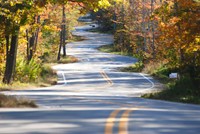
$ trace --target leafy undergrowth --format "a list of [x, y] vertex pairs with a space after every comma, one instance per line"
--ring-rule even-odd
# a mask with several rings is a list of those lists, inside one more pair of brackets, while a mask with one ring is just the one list
[[[51, 66], [56, 64], [61, 63], [65, 64], [70, 63], [77, 62], [77, 60], [75, 57], [71, 56], [67, 56], [66, 58], [62, 58], [58, 63], [56, 60], [56, 63], [42, 63], [42, 65], [40, 66], [39, 77], [38, 75], [37, 79], [26, 79], [27, 75], [24, 74], [23, 77], [19, 77], [18, 81], [14, 81], [13, 83], [8, 85], [6, 84], [0, 83], [0, 91], [15, 90], [29, 89], [33, 88], [42, 87], [47, 87], [53, 85], [55, 85], [57, 82], [57, 76], [56, 71], [51, 68]], [[28, 100], [30, 99], [21, 98], [17, 98], [14, 96], [8, 96], [1, 94], [0, 95], [0, 107], [8, 107], [6, 108], [17, 107], [37, 107], [37, 106], [34, 101]], [[30, 73], [30, 71], [26, 70], [26, 71]], [[22, 81], [23, 79], [24, 81], [24, 82]]]
[[[15, 81], [11, 84], [6, 84], [0, 83], [0, 91], [15, 90], [21, 90], [34, 88], [39, 87], [46, 87], [56, 83], [57, 77], [55, 71], [52, 70], [50, 66], [46, 64], [41, 67], [41, 69], [40, 76], [37, 81], [24, 82], [20, 81]], [[18, 97], [20, 98], [13, 96], [9, 96], [1, 94], [0, 95], [0, 107], [9, 108], [20, 108], [27, 107], [36, 108], [37, 106], [34, 101], [24, 98]], [[23, 77], [21, 80], [24, 79]]]
[[8, 96], [1, 94], [0, 95], [0, 107], [9, 108], [20, 108], [18, 107], [23, 108], [28, 107], [32, 108], [36, 108], [37, 106], [34, 101], [23, 98], [17, 98], [13, 96]]
[[[57, 75], [55, 70], [53, 70], [51, 66], [58, 64], [64, 64], [73, 63], [78, 61], [78, 59], [72, 56], [70, 56], [62, 57], [60, 61], [57, 61], [54, 56], [54, 60], [51, 55], [50, 57], [46, 57], [45, 62], [42, 63], [39, 68], [40, 71], [35, 71], [33, 72], [29, 71], [31, 68], [28, 69], [28, 67], [24, 67], [22, 68], [20, 67], [20, 71], [18, 72], [26, 72], [28, 73], [21, 74], [18, 76], [17, 77], [13, 83], [8, 85], [0, 82], [0, 91], [11, 90], [18, 90], [34, 88], [39, 87], [47, 87], [53, 85], [55, 85], [57, 81]], [[38, 75], [34, 74], [35, 72], [39, 73]], [[30, 75], [35, 77], [28, 78], [30, 77]], [[20, 66], [26, 66], [24, 64]], [[24, 70], [23, 68], [24, 68], [26, 69]], [[35, 75], [37, 76], [34, 76]]]
[[48, 63], [45, 64], [42, 66], [42, 70], [40, 74], [40, 82], [38, 82], [38, 85], [41, 87], [47, 87], [53, 85], [55, 85], [57, 82], [57, 75], [55, 70], [53, 70], [51, 66], [54, 65], [49, 63], [47, 64]]
[[[186, 75], [184, 76], [180, 79], [171, 79], [169, 78], [169, 74], [173, 72], [177, 72], [179, 70], [172, 68], [168, 67], [166, 61], [163, 61], [159, 62], [150, 62], [146, 64], [141, 63], [143, 62], [138, 62], [130, 66], [126, 67], [120, 69], [120, 71], [127, 72], [141, 72], [145, 73], [150, 74], [156, 79], [160, 82], [164, 84], [164, 89], [159, 92], [149, 93], [142, 96], [144, 98], [161, 100], [165, 100], [169, 101], [187, 103], [196, 104], [200, 104], [200, 85], [199, 87], [200, 80], [195, 80]], [[106, 46], [101, 46], [98, 50], [109, 53], [118, 54], [127, 56], [129, 54], [122, 53], [118, 51], [114, 48], [114, 45], [104, 45]]]
[[166, 89], [159, 92], [157, 92], [146, 94], [145, 94], [141, 97], [152, 99], [165, 100], [169, 101], [187, 103], [196, 104], [200, 104], [200, 91], [199, 84], [198, 84], [200, 81], [196, 79], [191, 78], [189, 75], [182, 75], [182, 77], [177, 79], [171, 79], [169, 78], [169, 74], [173, 72], [177, 72], [179, 71], [175, 68], [171, 68], [167, 65], [165, 61], [161, 61], [163, 62], [151, 62], [144, 66], [146, 67], [143, 68], [143, 72], [151, 74], [153, 77], [165, 85]]
[[142, 96], [144, 98], [153, 99], [170, 101], [174, 102], [178, 102], [196, 104], [200, 104], [200, 90], [199, 85], [200, 81], [199, 80], [195, 80], [186, 75], [184, 77], [184, 75], [179, 79], [171, 79], [169, 78], [169, 74], [173, 72], [178, 72], [176, 71], [178, 70], [167, 67], [164, 62], [154, 62], [144, 65], [140, 63], [133, 64], [132, 66], [126, 67], [121, 69], [121, 71], [130, 72], [141, 72], [150, 74], [157, 80], [165, 85], [163, 90], [161, 90], [158, 92], [156, 92], [145, 94]]
[[151, 99], [166, 100], [176, 102], [190, 103], [195, 104], [200, 104], [200, 89], [197, 88], [192, 79], [188, 78], [182, 78], [182, 79], [172, 82], [168, 83], [167, 85], [167, 89], [160, 92], [152, 93], [143, 95], [142, 97]]

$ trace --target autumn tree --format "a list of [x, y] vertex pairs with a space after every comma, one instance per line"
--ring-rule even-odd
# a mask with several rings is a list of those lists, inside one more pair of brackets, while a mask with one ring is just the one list
[[159, 50], [163, 57], [168, 59], [172, 66], [179, 68], [181, 74], [182, 73], [189, 73], [193, 78], [198, 76], [199, 74], [200, 60], [199, 62], [200, 56], [200, 46], [199, 48], [200, 40], [200, 33], [199, 20], [200, 16], [199, 12], [200, 7], [200, 3], [192, 0], [186, 0], [188, 1], [182, 0], [172, 0], [164, 3], [162, 7], [158, 10], [159, 26], [159, 30], [161, 31], [160, 35], [158, 39], [160, 45]]
[[3, 24], [4, 29], [4, 33], [6, 44], [6, 67], [4, 76], [3, 81], [5, 83], [10, 83], [12, 79], [14, 71], [15, 71], [16, 58], [17, 54], [18, 38], [19, 34], [20, 26], [24, 25], [26, 21], [28, 15], [28, 11], [31, 9], [32, 3], [28, 1], [27, 3], [26, 1], [20, 2], [12, 1], [8, 1], [4, 0], [6, 1], [1, 1], [0, 5], [1, 7], [1, 11], [0, 16], [1, 20], [0, 22], [2, 26]]

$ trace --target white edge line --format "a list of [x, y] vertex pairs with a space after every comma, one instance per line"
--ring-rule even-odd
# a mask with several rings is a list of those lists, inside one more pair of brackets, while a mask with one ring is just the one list
[[154, 81], [153, 83], [148, 77], [144, 76], [144, 74], [140, 73], [138, 73], [148, 81], [150, 82], [152, 86], [149, 88], [147, 89], [151, 89], [155, 87]]
[[63, 71], [61, 72], [62, 74], [65, 85], [64, 83], [65, 86], [67, 83], [66, 78]]
[[[62, 85], [67, 85], [67, 81], [65, 75], [64, 76], [64, 71], [57, 71], [57, 77], [60, 72], [63, 78], [64, 84]], [[58, 82], [59, 82], [59, 81], [58, 80]]]

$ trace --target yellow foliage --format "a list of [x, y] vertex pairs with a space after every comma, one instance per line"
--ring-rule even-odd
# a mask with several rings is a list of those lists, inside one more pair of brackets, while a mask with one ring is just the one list
[[181, 19], [177, 17], [174, 17], [170, 19], [170, 22], [172, 25], [175, 24], [181, 20]]
[[195, 42], [200, 45], [200, 36], [199, 36], [195, 38]]
[[98, 4], [100, 8], [109, 7], [110, 5], [110, 4], [108, 0], [100, 0], [98, 3]]
[[98, 2], [98, 6], [96, 7], [94, 7], [94, 11], [96, 12], [100, 9], [99, 8], [103, 9], [108, 7], [112, 5], [110, 4], [109, 0], [99, 0]]
[[46, 25], [42, 28], [45, 30], [54, 32], [52, 31], [58, 31], [59, 29], [55, 26], [52, 25], [48, 26], [50, 25]]

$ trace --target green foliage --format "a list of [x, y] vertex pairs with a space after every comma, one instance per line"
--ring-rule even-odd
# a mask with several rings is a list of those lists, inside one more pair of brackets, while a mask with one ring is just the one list
[[187, 77], [180, 78], [182, 79], [172, 82], [168, 83], [168, 87], [167, 89], [160, 92], [148, 94], [143, 95], [144, 98], [157, 99], [172, 101], [178, 102], [191, 103], [196, 104], [200, 104], [200, 100], [199, 95], [200, 97], [200, 91], [196, 86], [191, 78]]
[[[2, 46], [0, 41], [0, 79], [2, 75], [3, 76], [5, 64], [4, 65], [5, 61], [5, 49], [3, 45]], [[2, 42], [2, 44], [3, 44], [3, 43]]]
[[27, 61], [23, 59], [18, 59], [17, 63], [16, 68], [15, 80], [22, 82], [37, 82], [35, 81], [39, 78], [41, 71], [41, 65], [40, 61], [37, 60], [33, 58], [28, 64]]
[[46, 64], [44, 64], [41, 68], [41, 73], [40, 73], [42, 77], [44, 77], [48, 75], [54, 75], [55, 73], [55, 72], [51, 67], [50, 65]]
[[118, 52], [114, 47], [114, 45], [112, 44], [108, 45], [104, 45], [99, 47], [98, 50], [103, 51], [101, 52], [113, 53]]
[[103, 52], [115, 54], [128, 56], [132, 56], [132, 53], [129, 53], [121, 51], [117, 48], [119, 47], [113, 44], [108, 44], [110, 45], [104, 45], [99, 47], [98, 50], [102, 51]]
[[50, 64], [43, 64], [41, 68], [40, 79], [42, 83], [40, 83], [40, 86], [44, 86], [55, 85], [57, 81], [57, 75], [55, 70], [53, 70], [51, 66], [53, 65]]
[[166, 85], [166, 89], [162, 91], [154, 93], [147, 94], [143, 95], [144, 98], [157, 99], [161, 100], [165, 100], [179, 102], [189, 103], [200, 104], [200, 97], [199, 99], [200, 91], [200, 79], [195, 79], [189, 75], [184, 75], [178, 79], [171, 79], [169, 78], [169, 74], [173, 72], [178, 72], [178, 68], [173, 68], [167, 64], [160, 63], [155, 65], [157, 66], [157, 67], [149, 65], [143, 69], [147, 69], [144, 71], [149, 71], [154, 77]]

